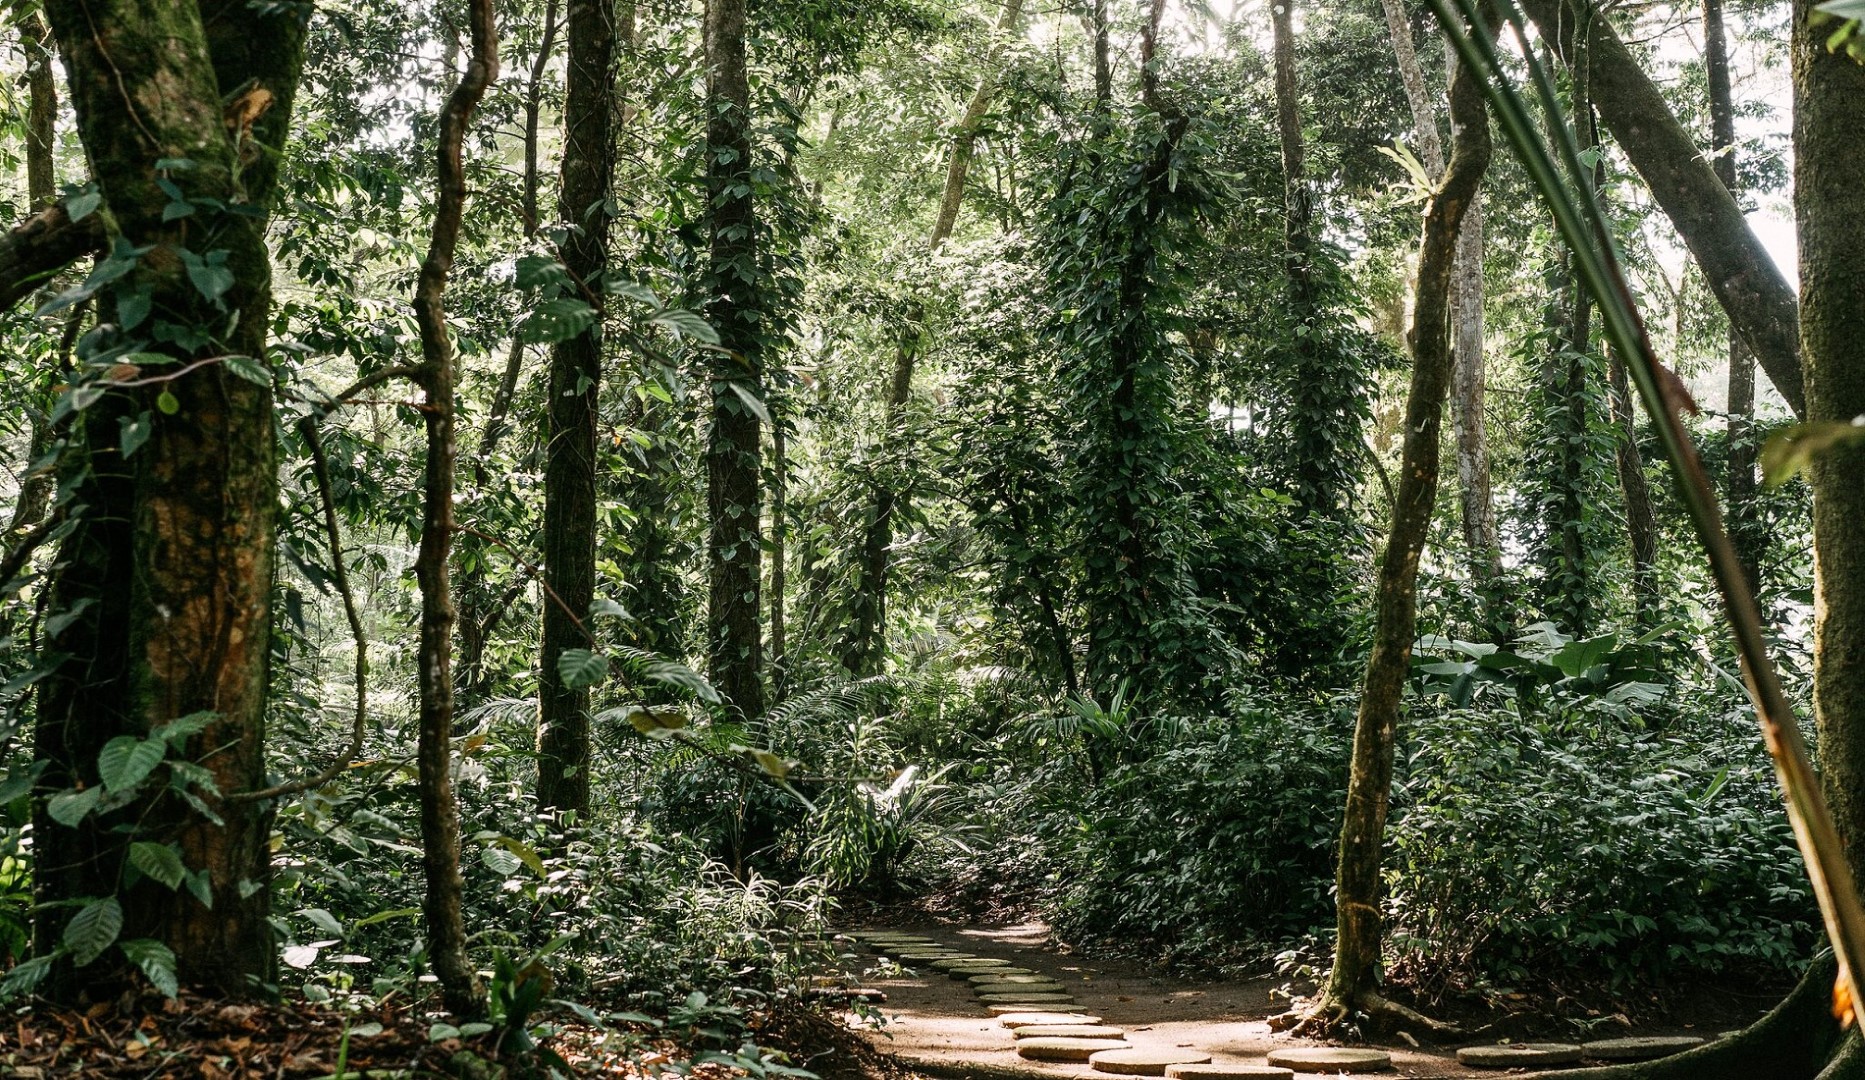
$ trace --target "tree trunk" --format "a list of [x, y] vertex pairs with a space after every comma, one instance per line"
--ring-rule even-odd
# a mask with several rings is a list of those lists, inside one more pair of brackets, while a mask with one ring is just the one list
[[785, 418], [773, 411], [771, 479], [772, 487], [770, 573], [770, 631], [773, 702], [781, 703], [787, 694], [787, 628], [786, 611], [788, 512], [787, 499], [789, 466]]
[[[493, 630], [508, 606], [487, 593], [485, 560], [481, 557], [463, 574], [457, 591], [460, 601], [458, 624], [459, 663], [456, 682], [462, 702], [469, 707], [483, 700], [490, 692], [492, 679], [483, 659]], [[547, 0], [538, 50], [529, 71], [524, 100], [522, 227], [527, 242], [535, 237], [538, 227], [538, 199], [540, 187], [539, 140], [544, 83], [558, 28], [558, 0]], [[526, 355], [525, 342], [515, 332], [508, 346], [507, 359], [484, 422], [476, 452], [472, 456], [474, 494], [484, 495], [491, 482], [491, 462], [507, 431], [509, 416]]]
[[[1855, 150], [1865, 136], [1865, 67], [1824, 47], [1831, 25], [1812, 25], [1817, 0], [1795, 0], [1793, 7], [1794, 167], [1802, 303], [1799, 327], [1809, 422], [1847, 423], [1865, 411], [1865, 236], [1855, 225], [1865, 213], [1865, 161]], [[1814, 708], [1822, 783], [1855, 880], [1865, 876], [1865, 710], [1865, 488], [1856, 481], [1865, 463], [1865, 448], [1855, 442], [1824, 451], [1811, 464], [1814, 523]], [[1842, 1031], [1830, 1015], [1836, 965], [1829, 955], [1816, 962], [1784, 1004], [1742, 1034], [1654, 1064], [1552, 1073], [1547, 1080], [1742, 1080], [1763, 1075], [1773, 1080], [1857, 1080], [1865, 1075], [1865, 1054], [1856, 1031]]]
[[1653, 83], [1604, 16], [1587, 0], [1523, 0], [1521, 6], [1547, 40], [1569, 60], [1582, 45], [1591, 70], [1592, 93], [1602, 118], [1683, 239], [1734, 326], [1796, 416], [1807, 412], [1799, 359], [1798, 310], [1794, 292], [1746, 223], [1744, 215]]
[[553, 346], [549, 396], [544, 496], [545, 583], [555, 599], [543, 606], [537, 796], [541, 807], [588, 815], [590, 804], [589, 689], [565, 685], [557, 669], [563, 651], [590, 645], [583, 622], [594, 598], [597, 539], [596, 433], [602, 358], [602, 317], [612, 189], [616, 27], [613, 0], [570, 0], [567, 15], [568, 68], [560, 214], [570, 234], [561, 249], [565, 266], [597, 310], [597, 318], [585, 332]]
[[[57, 101], [52, 62], [53, 43], [49, 29], [36, 11], [19, 24], [27, 60], [26, 77], [28, 96], [25, 142], [29, 205], [36, 213], [57, 201], [54, 154]], [[53, 433], [46, 409], [33, 409], [26, 466], [7, 533], [23, 532], [42, 521], [48, 511], [55, 481], [51, 471], [32, 472], [32, 465], [51, 451]], [[74, 308], [73, 320], [82, 314]]]
[[708, 547], [709, 594], [707, 618], [710, 675], [730, 708], [748, 720], [761, 716], [765, 708], [760, 604], [761, 424], [749, 401], [762, 396], [762, 319], [758, 246], [759, 225], [753, 196], [750, 99], [745, 36], [747, 0], [708, 0], [705, 18], [708, 117], [707, 149], [710, 255], [710, 320], [721, 336], [721, 351], [711, 366], [711, 420], [707, 449], [709, 532]]
[[1005, 0], [997, 24], [992, 47], [978, 85], [965, 111], [952, 133], [945, 180], [938, 212], [929, 242], [929, 248], [936, 252], [954, 228], [962, 206], [966, 180], [979, 135], [997, 88], [997, 65], [1009, 34], [1018, 24], [1024, 0]]
[[1407, 335], [1415, 363], [1406, 408], [1401, 468], [1390, 533], [1378, 575], [1374, 637], [1357, 718], [1337, 872], [1337, 949], [1333, 968], [1319, 1003], [1302, 1025], [1311, 1030], [1329, 1029], [1354, 1010], [1391, 1018], [1398, 1009], [1377, 994], [1382, 941], [1380, 871], [1393, 768], [1396, 730], [1416, 632], [1416, 574], [1436, 501], [1441, 417], [1453, 372], [1449, 303], [1459, 230], [1489, 165], [1491, 146], [1483, 95], [1474, 75], [1460, 65], [1453, 78], [1450, 96], [1452, 146], [1450, 162], [1426, 212], [1412, 325]]
[[1657, 532], [1651, 494], [1637, 440], [1635, 413], [1624, 360], [1615, 352], [1610, 359], [1610, 403], [1617, 432], [1616, 469], [1624, 501], [1633, 566], [1633, 586], [1636, 611], [1642, 622], [1653, 621], [1657, 608], [1657, 585], [1655, 571]]
[[[49, 596], [52, 610], [76, 616], [49, 640], [65, 657], [42, 685], [35, 740], [50, 789], [99, 784], [98, 753], [113, 737], [141, 737], [184, 716], [204, 722], [172, 755], [202, 765], [219, 792], [196, 788], [201, 810], [153, 787], [120, 811], [89, 815], [73, 829], [35, 812], [35, 886], [42, 904], [116, 895], [125, 914], [121, 939], [154, 938], [174, 951], [181, 983], [229, 995], [249, 995], [273, 970], [268, 898], [270, 807], [223, 797], [264, 787], [263, 727], [275, 542], [276, 447], [270, 388], [241, 378], [221, 356], [264, 357], [271, 298], [264, 215], [273, 194], [277, 165], [261, 148], [283, 146], [302, 62], [304, 25], [293, 10], [261, 10], [235, 0], [50, 0], [44, 10], [63, 57], [80, 136], [120, 238], [150, 248], [135, 271], [99, 298], [114, 321], [120, 298], [147, 287], [155, 319], [191, 332], [239, 317], [230, 335], [198, 349], [151, 341], [144, 349], [171, 357], [135, 385], [110, 394], [74, 421], [74, 438], [88, 453], [74, 455], [65, 481], [76, 526], [63, 545]], [[213, 906], [147, 878], [119, 889], [130, 840], [170, 845], [203, 884]], [[245, 201], [262, 212], [250, 217], [200, 207], [186, 219], [163, 220], [171, 197], [156, 184], [156, 160], [188, 157], [195, 167], [167, 173], [189, 200]], [[183, 261], [219, 252], [232, 279], [211, 299], [183, 271]], [[50, 992], [67, 998], [107, 986], [113, 974], [93, 966], [81, 976], [62, 963], [51, 977]], [[50, 952], [71, 909], [42, 907], [35, 918], [40, 947]], [[149, 425], [149, 439], [128, 461], [119, 452], [119, 418]]]
[[[1728, 335], [1727, 429], [1728, 457], [1725, 497], [1728, 509], [1727, 526], [1752, 591], [1759, 588], [1759, 555], [1768, 538], [1760, 532], [1756, 499], [1756, 448], [1750, 443], [1755, 391], [1755, 360], [1732, 325]], [[1731, 196], [1740, 196], [1735, 149], [1734, 110], [1722, 0], [1703, 0], [1704, 60], [1712, 133], [1713, 171]]]
[[[1484, 308], [1484, 235], [1480, 190], [1461, 226], [1451, 289], [1452, 335], [1454, 363], [1452, 413], [1456, 439], [1462, 525], [1471, 577], [1482, 596], [1486, 634], [1501, 641], [1509, 634], [1500, 587], [1502, 568], [1492, 494], [1485, 419]], [[1419, 159], [1431, 176], [1441, 175], [1445, 165], [1437, 115], [1413, 42], [1411, 27], [1402, 0], [1381, 0], [1411, 112]]]
[[415, 571], [420, 590], [418, 766], [428, 960], [440, 982], [444, 1004], [458, 1016], [477, 1016], [486, 1008], [477, 974], [467, 959], [463, 917], [460, 822], [452, 775], [453, 686], [450, 668], [455, 615], [449, 579], [449, 562], [455, 523], [453, 511], [454, 472], [457, 454], [455, 423], [455, 352], [446, 321], [444, 298], [457, 247], [467, 190], [463, 159], [464, 133], [484, 94], [499, 72], [493, 0], [470, 0], [472, 47], [464, 69], [439, 118], [437, 165], [438, 202], [428, 251], [420, 269], [413, 301], [423, 353], [419, 381], [425, 396], [423, 412], [427, 443], [424, 483], [424, 516]]

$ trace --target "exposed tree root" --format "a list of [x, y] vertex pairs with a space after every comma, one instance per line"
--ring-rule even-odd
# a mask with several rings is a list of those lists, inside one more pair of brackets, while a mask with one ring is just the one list
[[1843, 1033], [1831, 1015], [1831, 994], [1837, 967], [1830, 953], [1815, 961], [1794, 991], [1775, 1009], [1744, 1031], [1679, 1055], [1655, 1061], [1543, 1073], [1540, 1080], [1865, 1080], [1865, 1049], [1856, 1032]]
[[1339, 1036], [1342, 1028], [1352, 1023], [1364, 1032], [1405, 1032], [1423, 1034], [1438, 1040], [1463, 1038], [1469, 1033], [1456, 1026], [1430, 1017], [1372, 991], [1365, 991], [1355, 996], [1350, 1004], [1326, 992], [1304, 1008], [1297, 1008], [1270, 1018], [1269, 1023], [1272, 1030], [1285, 1031], [1304, 1038], [1327, 1038]]

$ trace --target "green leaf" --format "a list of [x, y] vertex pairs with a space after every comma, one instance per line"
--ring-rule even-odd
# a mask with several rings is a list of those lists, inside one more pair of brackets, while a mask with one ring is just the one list
[[232, 373], [247, 381], [263, 387], [270, 387], [272, 383], [272, 373], [264, 362], [249, 356], [239, 355], [229, 355], [220, 358], [223, 366]]
[[31, 992], [47, 976], [60, 953], [54, 953], [24, 961], [15, 966], [0, 983], [0, 999], [8, 999]]
[[517, 874], [525, 865], [514, 853], [499, 847], [488, 847], [481, 850], [480, 854], [481, 862], [489, 869], [499, 876], [508, 878]]
[[217, 718], [218, 714], [211, 711], [202, 711], [185, 715], [162, 725], [152, 732], [151, 738], [166, 741], [173, 749], [180, 750], [188, 738], [202, 731]]
[[1856, 20], [1865, 19], [1865, 0], [1830, 0], [1830, 2], [1816, 6], [1816, 10], [1841, 19]]
[[559, 260], [545, 255], [532, 254], [519, 257], [516, 262], [515, 283], [518, 288], [527, 290], [549, 285], [572, 285], [571, 275]]
[[46, 802], [47, 815], [60, 824], [74, 828], [95, 808], [105, 790], [100, 786], [94, 786], [80, 791], [68, 790], [53, 796]]
[[518, 337], [522, 342], [552, 344], [573, 338], [589, 329], [596, 321], [596, 311], [582, 299], [559, 298], [540, 302], [518, 328]]
[[559, 655], [556, 667], [559, 678], [565, 688], [578, 689], [596, 685], [606, 678], [609, 665], [607, 658], [586, 649], [567, 649]]
[[721, 695], [701, 674], [686, 665], [671, 661], [655, 661], [646, 665], [642, 674], [648, 679], [687, 690], [705, 702], [718, 705], [722, 700]]
[[71, 222], [79, 222], [90, 216], [101, 206], [103, 197], [100, 191], [88, 190], [81, 194], [70, 197], [66, 203], [67, 216]]
[[[190, 892], [203, 907], [212, 910], [214, 903], [214, 899], [211, 878], [205, 869], [189, 873], [183, 881]], [[223, 824], [211, 814], [204, 814], [217, 824]], [[198, 803], [198, 799], [188, 796], [190, 803]]]
[[152, 310], [152, 288], [146, 284], [136, 288], [123, 291], [117, 298], [117, 314], [119, 327], [124, 330], [131, 330], [143, 323]]
[[166, 945], [151, 939], [129, 939], [121, 942], [121, 948], [126, 957], [140, 969], [153, 987], [170, 999], [177, 997], [179, 993], [176, 957]]
[[139, 740], [131, 736], [119, 736], [110, 740], [99, 753], [98, 760], [100, 775], [106, 787], [113, 793], [127, 792], [140, 784], [167, 755], [167, 743], [160, 739]]
[[150, 878], [162, 884], [172, 891], [180, 887], [188, 873], [177, 848], [173, 845], [138, 841], [131, 844], [129, 859], [132, 866]]
[[1865, 440], [1865, 425], [1856, 420], [1850, 423], [1828, 421], [1794, 425], [1771, 436], [1763, 447], [1760, 457], [1765, 486], [1779, 486], [1810, 465], [1814, 459], [1845, 445]]
[[134, 417], [120, 417], [119, 445], [121, 456], [125, 459], [132, 457], [137, 450], [146, 443], [152, 431], [151, 414], [145, 411]]
[[67, 923], [63, 936], [63, 945], [71, 950], [75, 967], [83, 967], [93, 962], [116, 941], [122, 929], [123, 917], [121, 906], [115, 897], [106, 897], [87, 904]]
[[49, 762], [41, 759], [22, 765], [17, 763], [10, 768], [4, 781], [0, 781], [0, 807], [9, 804], [31, 792]]
[[296, 913], [303, 915], [321, 930], [338, 937], [342, 937], [344, 932], [340, 922], [327, 910], [320, 908], [305, 908]]
[[167, 415], [176, 415], [179, 411], [179, 401], [169, 389], [163, 389], [158, 396], [156, 402], [158, 410]]
[[686, 727], [687, 719], [683, 714], [672, 710], [658, 710], [639, 707], [633, 707], [627, 712], [627, 717], [632, 726], [640, 733], [651, 738], [660, 739], [670, 738], [678, 731]]

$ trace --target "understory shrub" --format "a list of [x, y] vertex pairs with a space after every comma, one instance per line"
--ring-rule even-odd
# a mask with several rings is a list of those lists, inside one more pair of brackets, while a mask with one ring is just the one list
[[1389, 837], [1387, 910], [1393, 974], [1431, 999], [1454, 993], [1538, 989], [1589, 981], [1615, 991], [1694, 973], [1762, 969], [1785, 974], [1808, 955], [1817, 930], [1817, 914], [1753, 719], [1737, 709], [1678, 717], [1647, 726], [1628, 710], [1603, 700], [1569, 697], [1522, 715], [1512, 704], [1490, 709], [1417, 710], [1409, 724]]

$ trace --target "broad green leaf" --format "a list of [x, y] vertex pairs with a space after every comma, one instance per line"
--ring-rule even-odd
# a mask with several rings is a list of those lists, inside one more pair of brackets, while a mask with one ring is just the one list
[[296, 913], [304, 916], [320, 929], [340, 938], [344, 933], [340, 922], [327, 910], [320, 908], [305, 908]]
[[159, 941], [139, 938], [126, 940], [121, 943], [122, 951], [143, 973], [153, 987], [170, 999], [177, 997], [179, 992], [176, 959], [172, 951]]
[[508, 878], [517, 874], [525, 865], [514, 853], [499, 847], [486, 847], [481, 850], [480, 855], [481, 862], [496, 875]]
[[66, 210], [69, 220], [75, 223], [83, 220], [91, 215], [102, 205], [103, 197], [100, 191], [88, 190], [80, 194], [72, 196], [66, 200]]
[[102, 786], [94, 786], [81, 791], [69, 790], [53, 796], [46, 802], [47, 815], [60, 824], [75, 828], [96, 806], [104, 791]]
[[572, 277], [560, 261], [550, 256], [531, 254], [519, 257], [516, 261], [515, 284], [520, 289], [533, 289], [548, 285], [572, 285]]
[[4, 806], [30, 793], [49, 762], [38, 760], [23, 765], [15, 764], [9, 771], [4, 780], [0, 782], [0, 806]]
[[98, 760], [100, 775], [105, 786], [113, 793], [127, 792], [139, 785], [167, 755], [167, 743], [160, 739], [141, 740], [131, 736], [119, 736], [110, 740], [99, 753]]
[[145, 411], [134, 417], [120, 417], [119, 447], [121, 456], [125, 459], [132, 457], [138, 449], [146, 443], [152, 431], [151, 414]]
[[179, 889], [188, 873], [179, 852], [173, 845], [142, 841], [132, 842], [129, 855], [130, 864], [150, 878], [159, 882], [171, 890]]
[[160, 726], [152, 733], [152, 738], [167, 741], [174, 749], [180, 749], [187, 739], [203, 730], [217, 718], [217, 712], [203, 711], [185, 715]]
[[596, 312], [589, 304], [579, 299], [560, 298], [540, 302], [518, 327], [518, 336], [522, 342], [552, 344], [573, 338], [589, 329], [596, 322]]
[[655, 661], [646, 665], [643, 674], [648, 679], [688, 690], [704, 701], [714, 704], [720, 703], [722, 699], [718, 691], [699, 673], [686, 665], [671, 661]]
[[59, 954], [55, 953], [24, 961], [15, 966], [0, 983], [0, 1000], [9, 999], [31, 992], [49, 973]]
[[81, 968], [93, 962], [117, 940], [122, 928], [123, 916], [121, 906], [115, 897], [106, 897], [89, 903], [78, 911], [67, 924], [63, 934], [63, 945], [71, 951], [74, 965]]
[[221, 363], [227, 370], [241, 378], [260, 386], [268, 387], [272, 385], [272, 377], [270, 369], [261, 361], [250, 356], [238, 355], [221, 356]]
[[651, 738], [662, 739], [670, 738], [678, 731], [686, 727], [688, 719], [682, 714], [672, 710], [635, 707], [628, 711], [629, 722], [638, 732]]
[[562, 652], [558, 657], [557, 668], [559, 679], [566, 688], [577, 689], [593, 686], [603, 681], [608, 672], [608, 659], [587, 649], [570, 649]]
[[1854, 20], [1860, 20], [1865, 19], [1865, 0], [1830, 0], [1830, 2], [1817, 6], [1816, 10], [1841, 19]]

